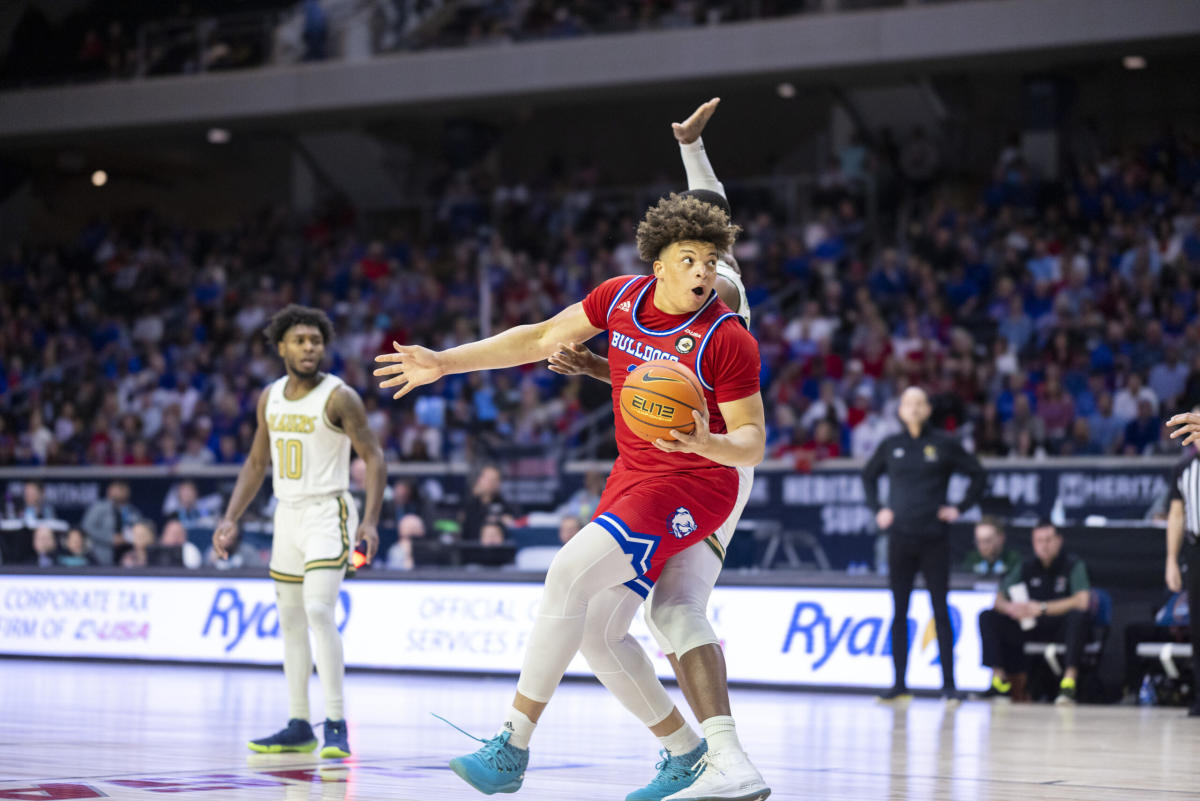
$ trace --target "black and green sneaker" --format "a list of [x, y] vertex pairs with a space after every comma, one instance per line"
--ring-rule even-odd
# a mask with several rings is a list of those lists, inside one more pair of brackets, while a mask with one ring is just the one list
[[878, 694], [877, 701], [881, 703], [904, 703], [912, 700], [912, 694], [905, 685], [897, 685]]
[[1012, 683], [1008, 681], [1003, 680], [998, 676], [993, 676], [991, 685], [988, 689], [981, 697], [983, 700], [1004, 701], [1010, 701], [1012, 693]]
[[285, 728], [270, 736], [250, 741], [247, 746], [253, 751], [260, 753], [310, 753], [317, 747], [318, 743], [310, 723], [302, 719], [290, 719]]
[[1065, 678], [1060, 682], [1059, 692], [1055, 700], [1055, 705], [1072, 705], [1076, 703], [1076, 683], [1074, 679]]

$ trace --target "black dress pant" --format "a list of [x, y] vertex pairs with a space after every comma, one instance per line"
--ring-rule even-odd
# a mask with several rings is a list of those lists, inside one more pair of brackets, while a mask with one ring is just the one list
[[905, 687], [909, 645], [907, 617], [911, 593], [918, 572], [923, 576], [930, 595], [938, 643], [944, 689], [951, 690], [955, 688], [953, 664], [953, 633], [947, 598], [950, 572], [950, 541], [944, 525], [939, 522], [932, 537], [928, 531], [920, 533], [894, 529], [889, 532], [888, 545], [889, 578], [894, 607], [891, 640], [896, 687]]
[[1192, 664], [1194, 681], [1193, 686], [1196, 690], [1196, 699], [1195, 704], [1200, 705], [1200, 544], [1194, 543], [1189, 543], [1186, 549], [1188, 567], [1184, 583], [1188, 596], [1189, 625], [1193, 654]]
[[1088, 633], [1090, 618], [1086, 612], [1072, 611], [1065, 615], [1038, 617], [1035, 626], [1027, 631], [1021, 629], [1017, 621], [993, 608], [981, 612], [979, 622], [982, 645], [982, 661], [985, 667], [1003, 669], [1009, 675], [1028, 672], [1028, 661], [1023, 650], [1025, 642], [1063, 642], [1066, 647], [1064, 668], [1079, 668]]

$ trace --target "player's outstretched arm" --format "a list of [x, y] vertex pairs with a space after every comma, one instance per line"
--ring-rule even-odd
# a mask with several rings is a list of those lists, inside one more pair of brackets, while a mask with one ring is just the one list
[[257, 406], [257, 427], [250, 451], [240, 470], [224, 515], [214, 532], [212, 541], [215, 554], [222, 559], [228, 558], [228, 549], [233, 545], [237, 535], [237, 522], [258, 492], [271, 464], [269, 435], [265, 417], [266, 404], [269, 391], [265, 388], [260, 394]]
[[755, 466], [763, 460], [765, 453], [765, 414], [761, 394], [757, 392], [742, 399], [717, 404], [727, 425], [727, 434], [714, 434], [709, 429], [709, 416], [706, 410], [702, 412], [693, 411], [696, 428], [692, 434], [685, 434], [676, 430], [668, 432], [674, 439], [658, 439], [653, 442], [662, 451], [696, 453], [716, 463], [731, 466]]
[[569, 342], [564, 345], [560, 345], [558, 350], [548, 358], [548, 366], [551, 371], [563, 375], [586, 375], [606, 383], [612, 383], [607, 359], [592, 352], [587, 346], [574, 342]]
[[375, 361], [387, 364], [374, 370], [374, 375], [383, 379], [380, 388], [395, 388], [394, 399], [402, 397], [417, 388], [436, 381], [444, 376], [492, 369], [501, 369], [546, 360], [557, 351], [563, 342], [583, 342], [600, 332], [588, 319], [581, 303], [576, 303], [560, 312], [552, 318], [537, 324], [518, 326], [491, 337], [438, 352], [418, 346], [403, 346], [393, 343], [396, 352], [378, 355]]
[[342, 386], [331, 396], [329, 404], [330, 420], [344, 430], [349, 437], [355, 452], [366, 463], [365, 490], [365, 499], [362, 519], [356, 533], [355, 544], [364, 541], [368, 544], [365, 556], [368, 565], [373, 559], [379, 547], [378, 523], [386, 478], [386, 466], [382, 450], [374, 433], [369, 427], [365, 408], [357, 392], [347, 386]]
[[689, 118], [681, 123], [672, 123], [673, 132], [680, 145], [681, 156], [684, 164], [689, 189], [707, 189], [725, 196], [723, 184], [717, 179], [715, 172], [708, 158], [700, 136], [719, 104], [721, 98], [713, 98], [697, 108]]

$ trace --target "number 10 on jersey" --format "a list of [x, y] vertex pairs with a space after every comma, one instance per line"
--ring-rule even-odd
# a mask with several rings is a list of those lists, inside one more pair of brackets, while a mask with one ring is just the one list
[[296, 479], [301, 478], [303, 461], [302, 450], [302, 441], [295, 439], [276, 439], [277, 461], [279, 478]]

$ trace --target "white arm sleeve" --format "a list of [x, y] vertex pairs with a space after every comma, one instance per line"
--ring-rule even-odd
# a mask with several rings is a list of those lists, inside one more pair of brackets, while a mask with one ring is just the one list
[[695, 142], [688, 144], [680, 143], [680, 150], [687, 177], [689, 189], [705, 189], [719, 193], [724, 197], [726, 196], [723, 185], [718, 179], [706, 154], [702, 138], [697, 138]]

